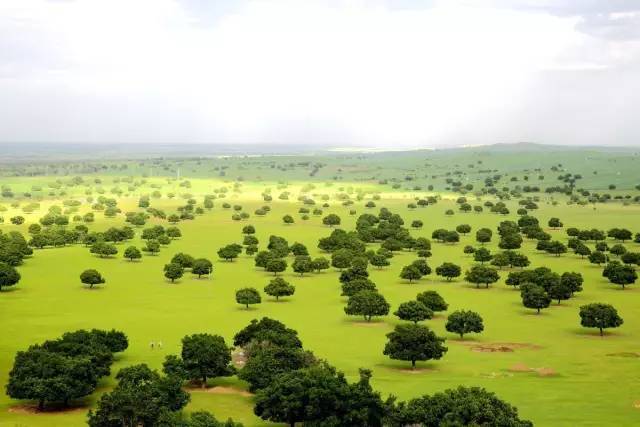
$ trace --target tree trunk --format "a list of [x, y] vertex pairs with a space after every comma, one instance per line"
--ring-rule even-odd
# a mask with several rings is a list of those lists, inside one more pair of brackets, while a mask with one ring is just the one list
[[599, 328], [600, 332], [600, 336], [603, 336], [603, 328], [601, 327]]
[[410, 361], [412, 362], [412, 370], [415, 369], [416, 363], [416, 361], [414, 360]]
[[40, 398], [38, 404], [38, 410], [42, 410], [44, 409], [44, 405], [45, 401], [44, 398]]
[[537, 308], [537, 314], [540, 314], [540, 308]]
[[465, 335], [463, 333], [459, 333], [460, 337], [460, 339], [463, 339], [463, 335]]
[[207, 378], [206, 376], [203, 376], [202, 381], [202, 388], [205, 389], [207, 384], [206, 382]]

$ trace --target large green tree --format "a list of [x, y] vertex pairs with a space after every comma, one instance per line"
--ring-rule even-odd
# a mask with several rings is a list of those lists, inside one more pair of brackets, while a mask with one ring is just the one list
[[443, 344], [446, 339], [438, 337], [435, 333], [425, 326], [414, 324], [402, 324], [396, 326], [394, 330], [387, 335], [388, 341], [385, 346], [383, 353], [393, 359], [410, 361], [414, 369], [416, 362], [435, 359], [439, 359], [449, 350]]
[[366, 321], [370, 321], [373, 316], [383, 316], [389, 314], [390, 305], [382, 295], [375, 291], [368, 290], [364, 290], [351, 295], [344, 310], [347, 315], [359, 315], [364, 317]]
[[482, 332], [484, 330], [483, 319], [478, 313], [466, 310], [459, 310], [449, 314], [445, 328], [446, 330], [453, 333], [459, 334], [460, 338], [464, 338], [464, 335], [471, 332], [478, 333]]
[[287, 281], [279, 277], [277, 277], [268, 282], [270, 283], [265, 286], [264, 290], [266, 294], [275, 297], [277, 301], [281, 297], [294, 295], [295, 291], [295, 286], [292, 285]]
[[611, 328], [615, 328], [620, 326], [624, 323], [622, 318], [618, 314], [617, 310], [612, 305], [601, 303], [594, 303], [581, 306], [579, 314], [581, 319], [581, 325], [590, 328], [598, 328], [602, 337], [604, 334], [604, 329]]

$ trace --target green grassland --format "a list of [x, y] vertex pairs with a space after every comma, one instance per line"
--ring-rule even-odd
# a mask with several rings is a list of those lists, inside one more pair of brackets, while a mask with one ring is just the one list
[[[358, 214], [375, 213], [383, 206], [402, 216], [407, 227], [415, 218], [424, 221], [424, 227], [411, 234], [431, 238], [432, 230], [470, 224], [473, 232], [456, 244], [433, 243], [432, 268], [448, 260], [469, 268], [474, 260], [461, 251], [466, 244], [475, 245], [474, 234], [479, 227], [495, 228], [501, 220], [516, 219], [517, 200], [506, 201], [511, 215], [460, 213], [446, 181], [448, 171], [478, 189], [486, 175], [505, 174], [499, 186], [524, 185], [523, 176], [530, 176], [529, 183], [545, 187], [560, 184], [556, 177], [563, 173], [583, 174], [576, 187], [619, 195], [624, 199], [595, 204], [567, 204], [568, 196], [541, 192], [524, 195], [540, 197], [539, 209], [531, 212], [544, 227], [550, 217], [559, 217], [566, 227], [610, 229], [617, 226], [640, 232], [640, 205], [632, 199], [639, 194], [638, 159], [633, 151], [613, 152], [574, 150], [551, 152], [532, 147], [529, 151], [479, 149], [387, 154], [326, 154], [316, 156], [120, 161], [105, 162], [107, 169], [89, 167], [87, 162], [35, 163], [4, 167], [1, 183], [11, 188], [15, 196], [0, 202], [6, 209], [1, 231], [20, 230], [26, 237], [28, 225], [38, 221], [51, 205], [71, 198], [85, 200], [87, 189], [95, 198], [102, 187], [107, 197], [116, 197], [122, 212], [136, 211], [139, 196], [157, 190], [164, 196], [151, 199], [151, 206], [170, 213], [185, 202], [179, 195], [189, 192], [201, 205], [203, 196], [225, 186], [230, 189], [225, 198], [214, 201], [216, 207], [193, 220], [178, 223], [183, 235], [155, 256], [144, 256], [140, 262], [128, 262], [120, 255], [127, 245], [143, 246], [138, 234], [133, 241], [119, 244], [119, 255], [104, 259], [93, 256], [83, 244], [38, 250], [18, 268], [23, 280], [16, 286], [0, 293], [0, 383], [4, 388], [16, 351], [79, 328], [115, 328], [129, 335], [129, 349], [118, 355], [111, 374], [130, 364], [145, 363], [159, 369], [166, 354], [179, 354], [181, 337], [198, 332], [220, 334], [230, 343], [235, 333], [255, 317], [270, 316], [297, 330], [306, 348], [346, 373], [350, 380], [356, 380], [360, 366], [373, 369], [372, 385], [384, 395], [392, 394], [404, 399], [461, 385], [483, 386], [519, 408], [521, 416], [541, 426], [577, 425], [614, 426], [640, 424], [640, 358], [615, 356], [622, 353], [640, 353], [640, 289], [633, 285], [623, 291], [600, 276], [603, 269], [572, 253], [557, 257], [535, 251], [535, 241], [526, 240], [521, 250], [529, 256], [532, 267], [546, 266], [558, 272], [577, 271], [585, 276], [584, 291], [538, 314], [522, 306], [518, 291], [504, 285], [509, 269], [502, 269], [500, 281], [488, 289], [478, 289], [460, 279], [448, 283], [433, 274], [411, 284], [398, 278], [401, 268], [417, 258], [413, 251], [398, 252], [386, 269], [369, 268], [372, 279], [393, 308], [424, 290], [437, 290], [450, 305], [448, 312], [462, 308], [477, 311], [484, 318], [485, 332], [461, 340], [444, 330], [446, 312], [424, 323], [446, 338], [448, 351], [442, 360], [418, 363], [417, 371], [408, 370], [409, 364], [382, 356], [386, 336], [400, 320], [391, 315], [367, 323], [344, 314], [337, 269], [301, 277], [289, 270], [282, 275], [297, 287], [295, 295], [277, 302], [263, 294], [263, 302], [248, 310], [235, 303], [234, 290], [248, 285], [262, 290], [272, 276], [243, 254], [233, 262], [218, 261], [216, 251], [225, 244], [242, 242], [241, 227], [253, 223], [262, 249], [271, 234], [307, 245], [312, 255], [324, 255], [317, 248], [318, 239], [332, 232], [317, 215], [304, 222], [297, 213], [302, 204], [295, 198], [303, 190], [319, 202], [324, 193], [330, 197], [323, 214], [336, 213], [342, 218], [341, 229], [353, 230]], [[232, 417], [248, 426], [268, 425], [253, 415], [251, 396], [240, 392], [247, 386], [233, 377], [211, 381], [211, 385], [226, 385], [238, 392], [192, 391], [188, 410], [208, 409], [221, 419]], [[20, 409], [24, 403], [0, 394], [0, 426], [72, 426], [85, 424], [87, 409], [116, 382], [111, 378], [103, 380], [98, 391], [81, 403], [81, 410], [58, 413], [29, 414]], [[578, 307], [591, 301], [614, 304], [625, 323], [601, 338], [596, 331], [579, 327]], [[172, 285], [163, 277], [162, 268], [177, 251], [214, 260], [214, 272], [211, 278], [184, 277]], [[80, 285], [79, 273], [88, 268], [96, 268], [108, 279], [106, 285], [90, 290]], [[510, 352], [475, 352], [473, 346], [497, 343], [523, 344]], [[124, 224], [124, 214], [108, 219], [96, 212], [95, 232]], [[231, 220], [232, 210], [221, 208], [224, 201], [242, 206], [252, 216], [246, 221]], [[406, 204], [428, 195], [440, 196], [438, 204], [411, 210]], [[88, 185], [54, 188], [48, 185], [58, 180], [64, 183], [74, 176], [81, 176]], [[342, 192], [350, 192], [355, 204], [345, 208], [335, 196]], [[37, 198], [40, 206], [34, 213], [23, 213], [21, 207]], [[22, 214], [27, 221], [21, 226], [10, 225], [8, 218]], [[267, 203], [272, 210], [262, 218], [252, 213]], [[560, 241], [568, 240], [564, 230], [546, 230]], [[375, 193], [381, 196], [372, 210], [363, 206]], [[546, 368], [548, 375], [513, 368], [517, 367]], [[122, 177], [130, 177], [139, 184], [130, 192]], [[274, 201], [265, 203], [260, 195], [271, 188]], [[283, 225], [282, 215], [293, 214], [296, 224]], [[163, 341], [163, 349], [150, 349], [150, 341]], [[627, 249], [640, 252], [640, 244], [626, 242]], [[276, 198], [283, 191], [292, 192], [289, 201]], [[90, 212], [90, 203], [83, 203], [78, 213]], [[487, 248], [498, 251], [496, 235]], [[168, 222], [151, 218], [145, 226]], [[472, 192], [466, 195], [472, 204], [478, 203]], [[323, 165], [310, 177], [315, 162]], [[178, 185], [186, 179], [192, 184], [189, 188]], [[457, 211], [453, 216], [444, 215], [447, 208]], [[166, 198], [167, 192], [176, 192], [176, 199]], [[478, 199], [497, 201], [490, 194]], [[231, 189], [240, 176], [238, 191]], [[123, 192], [113, 195], [116, 186]], [[29, 201], [22, 193], [31, 192]]]

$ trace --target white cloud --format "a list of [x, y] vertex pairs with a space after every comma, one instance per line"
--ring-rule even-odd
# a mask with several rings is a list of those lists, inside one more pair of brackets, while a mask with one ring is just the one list
[[0, 128], [0, 140], [14, 140], [250, 142], [320, 142], [369, 145], [436, 145], [447, 143], [489, 142], [507, 137], [535, 140], [536, 134], [526, 125], [520, 133], [511, 123], [531, 94], [527, 92], [547, 70], [575, 70], [604, 69], [638, 59], [618, 44], [598, 40], [575, 31], [578, 19], [528, 11], [469, 6], [468, 2], [440, 1], [430, 8], [391, 9], [388, 2], [263, 0], [246, 2], [218, 17], [212, 25], [202, 25], [179, 0], [89, 0], [75, 1], [5, 0], [0, 3], [0, 34], [11, 34], [10, 49], [0, 57], [0, 112], [10, 123]]

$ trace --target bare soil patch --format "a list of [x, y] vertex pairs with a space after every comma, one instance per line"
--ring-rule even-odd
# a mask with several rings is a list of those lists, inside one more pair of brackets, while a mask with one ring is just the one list
[[605, 356], [614, 357], [633, 358], [640, 358], [640, 353], [634, 352], [619, 352], [615, 353], [610, 353]]
[[509, 367], [508, 371], [516, 373], [535, 373], [542, 377], [553, 376], [557, 375], [557, 373], [554, 369], [546, 367], [534, 368], [530, 367], [523, 363], [517, 363]]
[[221, 394], [230, 395], [228, 394], [239, 395], [245, 397], [250, 397], [254, 395], [246, 390], [238, 389], [233, 387], [223, 386], [215, 386], [217, 387], [208, 388], [201, 391], [213, 394]]
[[554, 369], [545, 367], [541, 368], [536, 368], [535, 371], [537, 372], [539, 376], [553, 376], [557, 375], [557, 373]]
[[508, 370], [512, 372], [531, 372], [532, 368], [528, 367], [526, 364], [522, 363], [517, 363], [513, 365], [508, 369]]
[[513, 373], [503, 372], [489, 372], [491, 373], [487, 373], [481, 374], [481, 377], [490, 379], [505, 378], [509, 378], [514, 376], [514, 374]]

